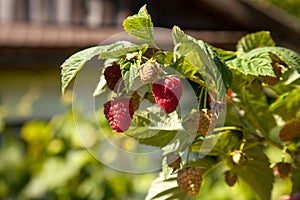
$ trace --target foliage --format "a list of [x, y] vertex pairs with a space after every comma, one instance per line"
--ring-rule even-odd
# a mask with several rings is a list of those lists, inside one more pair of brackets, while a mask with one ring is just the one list
[[[8, 126], [4, 128], [0, 135], [0, 178], [0, 199], [91, 199], [142, 199], [146, 191], [144, 185], [149, 185], [149, 181], [153, 179], [153, 174], [144, 175], [141, 181], [141, 175], [132, 175], [120, 173], [103, 165], [91, 155], [81, 143], [78, 137], [74, 121], [73, 112], [68, 111], [63, 114], [54, 116], [50, 121], [28, 121], [21, 127], [20, 132], [21, 138], [13, 134], [19, 129], [14, 129]], [[81, 125], [91, 132], [97, 132], [97, 126], [91, 122], [83, 121], [76, 121]]]
[[[199, 104], [194, 108], [180, 107], [182, 112], [178, 108], [175, 112], [168, 114], [164, 113], [154, 102], [146, 104], [136, 111], [132, 120], [132, 125], [125, 134], [143, 144], [161, 148], [164, 156], [171, 152], [175, 152], [185, 157], [182, 168], [189, 166], [197, 166], [203, 174], [204, 180], [203, 188], [207, 188], [205, 181], [215, 173], [221, 174], [228, 170], [236, 173], [240, 181], [236, 187], [249, 187], [257, 196], [251, 198], [271, 199], [274, 185], [279, 180], [273, 175], [271, 159], [279, 161], [287, 159], [293, 166], [292, 176], [293, 192], [299, 190], [299, 157], [299, 140], [284, 142], [280, 140], [279, 135], [280, 129], [287, 120], [299, 118], [299, 77], [300, 56], [294, 51], [276, 45], [269, 32], [265, 31], [249, 34], [240, 39], [237, 44], [236, 52], [218, 49], [202, 41], [185, 34], [180, 28], [175, 26], [172, 30], [174, 47], [172, 52], [166, 51], [158, 47], [154, 40], [154, 26], [145, 6], [140, 9], [138, 14], [128, 17], [123, 24], [125, 30], [136, 39], [145, 44], [139, 45], [124, 41], [105, 46], [95, 47], [82, 51], [70, 57], [62, 66], [62, 93], [87, 60], [97, 55], [102, 59], [114, 58], [120, 66], [126, 89], [112, 95], [130, 96], [133, 89], [142, 97], [142, 103], [150, 99], [145, 96], [151, 94], [151, 84], [146, 87], [133, 87], [139, 84], [139, 66], [144, 63], [158, 62], [161, 66], [161, 77], [170, 76], [177, 76], [189, 83]], [[167, 166], [163, 163], [163, 173], [152, 184], [147, 199], [183, 199], [188, 197], [178, 189], [173, 175], [168, 174]], [[194, 123], [194, 127], [187, 126], [189, 120], [197, 120], [195, 113], [204, 110], [211, 111], [210, 124], [205, 135], [197, 134], [198, 122]], [[270, 155], [267, 151], [270, 146], [280, 150], [278, 154]], [[100, 95], [106, 91], [110, 92], [105, 88], [101, 87], [95, 94]], [[206, 198], [204, 189], [200, 191], [199, 197]], [[103, 77], [99, 85], [104, 86]], [[227, 113], [223, 108], [227, 104]], [[224, 114], [224, 123], [220, 120]], [[83, 159], [81, 163], [88, 162]], [[149, 45], [153, 49], [147, 49]]]

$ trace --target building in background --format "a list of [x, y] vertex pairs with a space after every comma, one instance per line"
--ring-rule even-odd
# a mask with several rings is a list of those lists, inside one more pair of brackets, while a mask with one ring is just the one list
[[[155, 26], [170, 28], [175, 24], [186, 30], [188, 34], [222, 48], [233, 49], [238, 39], [246, 33], [263, 30], [269, 30], [279, 45], [300, 51], [300, 33], [299, 24], [292, 23], [282, 10], [255, 1], [239, 0], [169, 0], [161, 1], [131, 0], [0, 0], [0, 104], [17, 105], [19, 101], [33, 103], [30, 117], [46, 119], [56, 113], [62, 112], [65, 108], [59, 103], [60, 95], [60, 65], [67, 57], [83, 48], [96, 45], [113, 35], [122, 31], [122, 22], [125, 17], [137, 12], [140, 7], [146, 4]], [[16, 112], [10, 114], [11, 123], [21, 124], [28, 117], [22, 116], [22, 111], [16, 108]], [[30, 95], [24, 96], [29, 91]]]

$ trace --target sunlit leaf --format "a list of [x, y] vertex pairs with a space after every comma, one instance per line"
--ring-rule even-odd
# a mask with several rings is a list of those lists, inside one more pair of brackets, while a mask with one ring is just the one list
[[154, 30], [152, 20], [150, 15], [149, 15], [145, 5], [139, 10], [138, 14], [136, 14], [132, 16], [127, 17], [123, 22], [123, 26], [125, 30], [126, 31], [131, 35], [135, 37], [140, 41], [153, 46], [157, 46], [156, 45], [154, 41]]
[[[272, 61], [277, 61], [278, 58], [288, 66], [286, 67], [292, 68], [296, 70], [300, 73], [300, 55], [293, 51], [285, 48], [279, 47], [260, 47], [262, 48], [257, 48], [250, 51], [232, 60], [226, 62], [229, 67], [242, 73], [245, 75], [262, 76], [275, 76], [272, 65]], [[276, 58], [273, 56], [276, 55]]]
[[201, 76], [208, 85], [210, 90], [217, 94], [218, 100], [223, 100], [226, 93], [231, 84], [231, 73], [223, 62], [219, 58], [214, 50], [203, 42], [185, 34], [182, 30], [175, 26], [172, 30], [172, 34], [176, 51], [180, 56], [184, 56], [185, 60], [197, 68]]
[[121, 59], [119, 63], [120, 63], [121, 72], [122, 74], [122, 78], [124, 81], [127, 91], [129, 91], [133, 84], [136, 77], [137, 77], [141, 63], [142, 52], [140, 51], [136, 59], [131, 60], [127, 60], [126, 58]]
[[295, 116], [296, 114], [300, 109], [300, 89], [298, 88], [295, 89], [289, 92], [282, 94], [275, 102], [270, 105], [269, 110], [274, 113], [279, 114], [284, 120], [288, 120]]
[[74, 54], [66, 60], [65, 61], [61, 66], [61, 78], [62, 90], [61, 88], [62, 93], [64, 93], [66, 88], [84, 65], [85, 63], [94, 57], [94, 56], [99, 55], [99, 58], [104, 58], [114, 56], [118, 56], [118, 57], [128, 52], [134, 51], [138, 49], [143, 49], [147, 47], [143, 45], [136, 45], [130, 42], [126, 41], [118, 41], [118, 42], [111, 44], [108, 45], [91, 47], [87, 49], [85, 49]]
[[275, 46], [275, 43], [270, 34], [270, 32], [266, 31], [261, 31], [259, 32], [248, 34], [241, 38], [238, 42], [237, 47], [237, 51], [244, 52], [248, 52], [256, 48], [268, 46]]

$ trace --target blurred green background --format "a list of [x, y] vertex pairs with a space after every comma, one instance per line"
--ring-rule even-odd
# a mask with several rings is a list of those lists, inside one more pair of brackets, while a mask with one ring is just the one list
[[[157, 176], [158, 172], [139, 174], [124, 173], [107, 167], [92, 156], [80, 142], [75, 125], [73, 112], [80, 116], [80, 110], [73, 109], [71, 104], [72, 94], [68, 92], [63, 98], [60, 93], [60, 66], [67, 57], [81, 49], [98, 44], [110, 36], [121, 31], [120, 24], [125, 17], [136, 12], [141, 5], [147, 3], [155, 25], [167, 27], [177, 24], [191, 31], [195, 37], [202, 39], [214, 45], [227, 49], [234, 48], [236, 40], [245, 33], [260, 30], [270, 30], [279, 44], [295, 50], [300, 50], [299, 39], [300, 0], [294, 0], [257, 0], [249, 1], [237, 0], [231, 1], [223, 8], [218, 7], [218, 1], [197, 0], [181, 1], [164, 1], [160, 3], [141, 1], [62, 0], [51, 1], [45, 0], [0, 0], [0, 154], [0, 199], [10, 200], [15, 199], [127, 199], [144, 199], [152, 181]], [[205, 180], [198, 199], [235, 199], [239, 200], [257, 199], [248, 187], [242, 183], [232, 188], [227, 187], [220, 175], [224, 172], [222, 168], [214, 170]], [[289, 188], [291, 184], [289, 180], [277, 180], [273, 194], [274, 199], [283, 194], [289, 193]], [[86, 120], [81, 122], [88, 132], [97, 135], [99, 125]], [[236, 6], [242, 9], [234, 14], [231, 9]], [[276, 150], [270, 149], [269, 154], [275, 154]], [[93, 143], [102, 138], [95, 137]], [[238, 19], [239, 14], [247, 17]], [[109, 132], [109, 127], [103, 128]]]

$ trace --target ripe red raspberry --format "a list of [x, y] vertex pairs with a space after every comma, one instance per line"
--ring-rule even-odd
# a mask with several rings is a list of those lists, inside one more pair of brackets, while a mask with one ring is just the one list
[[194, 167], [188, 167], [184, 169], [183, 169], [178, 172], [177, 179], [177, 183], [180, 188], [189, 196], [197, 196], [200, 190], [200, 189], [202, 182], [202, 175], [198, 169]]
[[166, 113], [170, 113], [176, 110], [177, 106], [182, 95], [182, 88], [180, 79], [176, 77], [169, 77], [167, 78], [161, 79], [156, 82], [152, 84], [152, 93], [154, 97], [156, 102]]
[[132, 103], [130, 99], [123, 97], [118, 97], [104, 104], [104, 112], [105, 116], [109, 122], [112, 129], [118, 132], [123, 132], [127, 130], [129, 128], [134, 112]]
[[280, 132], [279, 136], [282, 141], [292, 141], [300, 138], [300, 121], [297, 119], [295, 118], [291, 120], [286, 122], [281, 129]]
[[104, 76], [108, 86], [111, 90], [116, 91], [121, 91], [125, 86], [122, 78], [120, 66], [116, 63], [113, 63], [113, 65], [106, 68], [104, 72]]
[[282, 179], [287, 178], [291, 171], [291, 164], [289, 163], [283, 162], [279, 162], [278, 164], [277, 162], [273, 168], [274, 175], [275, 175]]
[[177, 170], [180, 168], [181, 161], [181, 157], [177, 154], [173, 152], [168, 154], [167, 153], [166, 160], [167, 165], [173, 169], [172, 172], [172, 174]]
[[225, 174], [225, 181], [227, 184], [227, 185], [231, 187], [235, 185], [235, 184], [238, 180], [238, 178], [237, 174], [233, 173], [230, 171], [226, 171]]
[[142, 64], [139, 70], [141, 81], [144, 83], [151, 83], [156, 80], [157, 76], [158, 78], [160, 68], [160, 64], [156, 62], [154, 63], [146, 63]]

